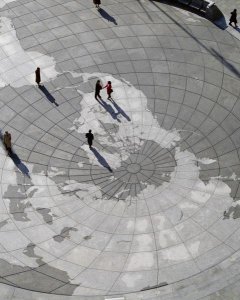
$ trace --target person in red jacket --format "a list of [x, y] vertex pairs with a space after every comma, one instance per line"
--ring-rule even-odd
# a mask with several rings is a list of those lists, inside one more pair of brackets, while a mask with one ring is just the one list
[[112, 88], [111, 81], [108, 81], [107, 85], [103, 88], [107, 88], [108, 99], [107, 97], [108, 100], [113, 100], [111, 96], [112, 92], [113, 92]]

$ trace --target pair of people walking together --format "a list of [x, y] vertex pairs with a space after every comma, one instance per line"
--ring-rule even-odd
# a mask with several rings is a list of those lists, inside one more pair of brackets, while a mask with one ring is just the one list
[[95, 98], [98, 102], [99, 99], [102, 100], [102, 98], [100, 94], [100, 91], [104, 88], [108, 89], [107, 90], [108, 98], [106, 99], [111, 100], [113, 100], [111, 95], [113, 91], [111, 81], [107, 81], [109, 82], [103, 87], [100, 80], [98, 80], [95, 87]]
[[[95, 88], [95, 98], [97, 101], [102, 100], [102, 98], [100, 94], [100, 91], [104, 88], [108, 89], [107, 90], [108, 98], [106, 99], [110, 100], [113, 100], [111, 96], [112, 92], [113, 92], [112, 85], [111, 81], [108, 81], [106, 85], [103, 88], [101, 81], [99, 80], [97, 80]], [[91, 130], [89, 130], [89, 132], [84, 136], [87, 138], [88, 144], [90, 149], [92, 149], [92, 144], [94, 139], [94, 135], [93, 135]]]

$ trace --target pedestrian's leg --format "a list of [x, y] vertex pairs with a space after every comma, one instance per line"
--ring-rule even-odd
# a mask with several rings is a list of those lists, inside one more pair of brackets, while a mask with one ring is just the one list
[[6, 148], [7, 152], [9, 157], [11, 153], [11, 148], [7, 147]]

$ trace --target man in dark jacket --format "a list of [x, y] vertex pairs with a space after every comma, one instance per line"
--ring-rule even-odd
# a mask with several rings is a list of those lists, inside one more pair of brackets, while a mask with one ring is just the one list
[[102, 99], [100, 95], [100, 91], [102, 90], [102, 85], [100, 80], [97, 80], [95, 88], [95, 98], [98, 102], [100, 98], [101, 101]]
[[41, 78], [40, 69], [38, 66], [35, 72], [35, 81], [37, 84], [39, 88], [40, 86]]
[[95, 3], [96, 8], [99, 8], [101, 3], [101, 0], [93, 0], [94, 5]]
[[94, 135], [92, 133], [90, 129], [88, 133], [86, 133], [86, 136], [90, 150], [92, 147], [92, 143], [94, 139]]
[[233, 22], [236, 28], [237, 26], [237, 9], [235, 9], [231, 12], [231, 16], [229, 22], [229, 24], [231, 27]]
[[11, 134], [7, 131], [6, 131], [3, 137], [3, 141], [6, 149], [8, 153], [9, 156], [12, 152], [11, 138]]

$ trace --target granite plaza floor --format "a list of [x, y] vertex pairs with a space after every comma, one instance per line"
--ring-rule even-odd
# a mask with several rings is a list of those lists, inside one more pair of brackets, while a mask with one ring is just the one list
[[[0, 149], [0, 299], [135, 299], [216, 300], [240, 299], [240, 168], [239, 164], [240, 148], [240, 41], [202, 17], [167, 4], [144, 0], [103, 0], [102, 9], [98, 11], [89, 0], [0, 0], [0, 127], [2, 135], [7, 129], [12, 135], [14, 155], [8, 157], [1, 142]], [[112, 81], [114, 102], [107, 101], [106, 90], [102, 91], [103, 102], [98, 103], [94, 97], [94, 89], [97, 78], [103, 82]], [[43, 85], [41, 89], [35, 85], [34, 70], [41, 66]], [[95, 136], [93, 150], [88, 149], [85, 134], [91, 128]]]

